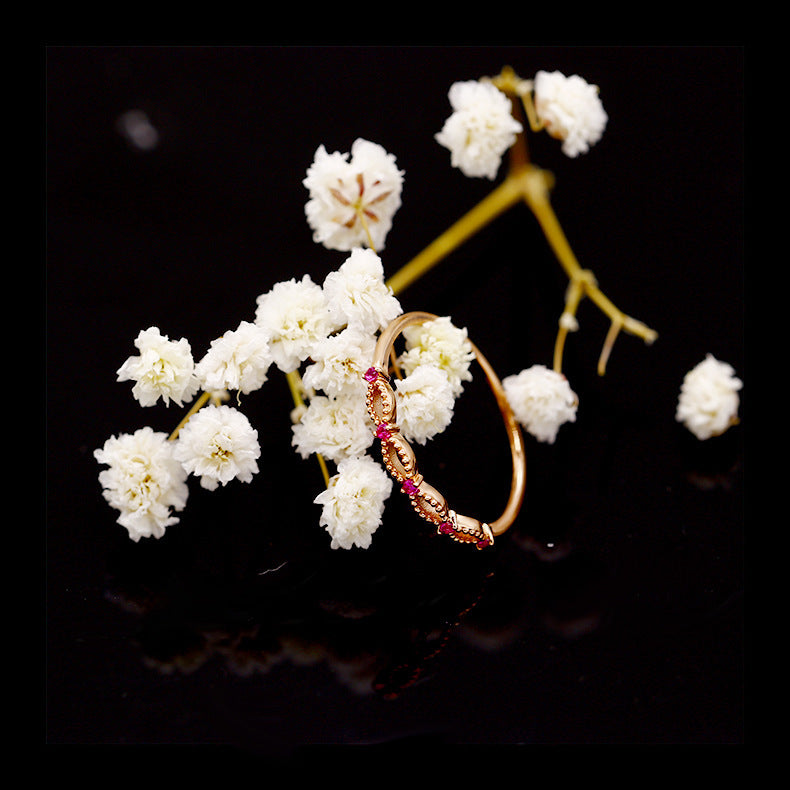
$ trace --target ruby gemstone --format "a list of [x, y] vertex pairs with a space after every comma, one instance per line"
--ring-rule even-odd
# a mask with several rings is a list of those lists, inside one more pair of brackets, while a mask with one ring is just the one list
[[391, 439], [391, 432], [383, 425], [379, 425], [376, 431], [376, 436], [381, 440], [385, 441]]
[[419, 493], [418, 486], [414, 484], [413, 480], [407, 479], [403, 481], [402, 488], [403, 492], [410, 496], [413, 496]]
[[439, 532], [442, 534], [449, 535], [454, 533], [454, 529], [451, 522], [442, 522], [439, 526]]
[[378, 377], [378, 370], [374, 367], [370, 367], [364, 374], [364, 379], [369, 382], [374, 382]]

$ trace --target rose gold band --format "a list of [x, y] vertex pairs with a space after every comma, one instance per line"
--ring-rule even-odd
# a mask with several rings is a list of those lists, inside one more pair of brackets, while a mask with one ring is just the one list
[[505, 532], [515, 520], [522, 504], [526, 481], [526, 456], [521, 430], [507, 401], [501, 382], [486, 359], [475, 345], [471, 344], [476, 358], [485, 373], [504, 420], [512, 456], [512, 475], [510, 496], [502, 515], [494, 521], [486, 523], [472, 517], [459, 514], [449, 508], [443, 495], [425, 481], [418, 469], [414, 452], [398, 428], [395, 393], [390, 384], [389, 363], [395, 341], [406, 327], [436, 319], [436, 315], [424, 312], [409, 312], [395, 319], [381, 334], [377, 342], [371, 367], [366, 372], [364, 376], [368, 384], [367, 403], [368, 412], [375, 425], [375, 432], [380, 441], [385, 466], [411, 500], [414, 508], [421, 517], [436, 525], [437, 531], [458, 542], [475, 544], [479, 549], [492, 545], [495, 537]]

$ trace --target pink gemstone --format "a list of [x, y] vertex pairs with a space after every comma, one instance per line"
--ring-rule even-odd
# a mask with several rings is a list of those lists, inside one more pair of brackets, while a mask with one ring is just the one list
[[417, 485], [415, 485], [413, 481], [409, 479], [403, 480], [402, 488], [403, 492], [410, 496], [418, 494], [419, 490]]
[[448, 522], [442, 522], [439, 527], [439, 533], [447, 535], [453, 534], [454, 531], [452, 523]]
[[370, 367], [364, 374], [364, 379], [369, 382], [374, 382], [378, 377], [378, 370], [374, 367]]
[[391, 432], [384, 425], [380, 425], [377, 429], [375, 434], [379, 439], [384, 441], [389, 440], [391, 436]]
[[481, 549], [485, 548], [490, 545], [490, 543], [489, 539], [485, 538], [483, 538], [476, 543], [477, 549]]

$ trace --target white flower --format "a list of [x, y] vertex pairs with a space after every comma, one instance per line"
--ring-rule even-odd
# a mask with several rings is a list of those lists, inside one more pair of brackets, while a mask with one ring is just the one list
[[253, 323], [242, 321], [236, 330], [227, 332], [221, 337], [211, 342], [209, 350], [196, 366], [195, 371], [204, 391], [223, 390], [237, 390], [245, 394], [260, 388], [267, 379], [267, 374], [272, 358], [266, 330]]
[[438, 367], [446, 373], [451, 384], [454, 397], [458, 397], [463, 389], [463, 382], [471, 381], [470, 363], [475, 359], [473, 347], [467, 336], [467, 329], [455, 327], [449, 317], [440, 317], [422, 324], [406, 327], [403, 333], [407, 350], [399, 357], [399, 364], [407, 376], [421, 365], [430, 364]]
[[368, 456], [346, 458], [338, 463], [337, 474], [330, 479], [328, 487], [315, 498], [314, 503], [322, 505], [321, 526], [325, 527], [332, 539], [331, 548], [351, 549], [355, 545], [364, 549], [370, 546], [373, 534], [381, 523], [386, 500], [390, 495], [393, 485], [392, 480], [380, 465]]
[[363, 139], [357, 139], [352, 145], [350, 162], [348, 153], [328, 153], [323, 145], [318, 148], [303, 184], [309, 190], [309, 199], [305, 207], [305, 213], [315, 241], [330, 249], [345, 251], [370, 244], [376, 249], [383, 250], [386, 236], [392, 226], [393, 217], [401, 204], [403, 173], [395, 165], [395, 157], [379, 145]]
[[189, 342], [183, 338], [177, 341], [170, 341], [168, 337], [163, 335], [157, 327], [152, 327], [139, 333], [134, 343], [140, 352], [139, 356], [130, 356], [117, 372], [117, 381], [134, 380], [135, 384], [132, 391], [135, 398], [145, 407], [154, 405], [160, 396], [168, 406], [171, 400], [180, 406], [186, 401], [191, 400], [200, 387], [194, 372], [194, 363]]
[[586, 153], [601, 137], [608, 121], [608, 116], [604, 110], [598, 94], [598, 87], [588, 83], [578, 75], [567, 77], [558, 71], [551, 72], [539, 71], [534, 79], [534, 101], [536, 114], [551, 136], [563, 141], [562, 150], [568, 157], [575, 157], [580, 153]]
[[201, 486], [209, 490], [215, 490], [219, 484], [225, 485], [236, 478], [243, 482], [250, 482], [258, 470], [257, 460], [261, 455], [257, 431], [253, 429], [246, 416], [236, 409], [226, 405], [209, 405], [194, 414], [181, 429], [176, 441], [175, 456], [181, 463], [186, 471], [199, 477]]
[[683, 424], [701, 441], [721, 434], [737, 421], [739, 402], [738, 392], [743, 386], [742, 381], [734, 375], [734, 369], [729, 364], [719, 361], [709, 353], [704, 359], [685, 375], [681, 388], [676, 413], [676, 419]]
[[270, 350], [275, 364], [284, 373], [295, 371], [301, 362], [309, 357], [315, 344], [329, 335], [337, 326], [332, 323], [327, 303], [322, 288], [311, 280], [310, 275], [304, 275], [301, 281], [292, 280], [276, 283], [269, 292], [258, 296], [255, 323], [268, 333]]
[[320, 390], [331, 396], [356, 394], [359, 398], [364, 399], [367, 386], [363, 376], [374, 354], [376, 339], [374, 334], [363, 332], [355, 328], [347, 328], [341, 332], [331, 336], [320, 342], [314, 347], [311, 357], [313, 364], [307, 366], [302, 377], [302, 382], [307, 389]]
[[450, 150], [452, 166], [458, 168], [467, 176], [494, 179], [500, 166], [503, 154], [511, 147], [522, 128], [521, 124], [512, 117], [509, 98], [491, 83], [472, 80], [454, 83], [450, 88], [448, 96], [453, 112], [435, 138], [439, 144]]
[[565, 423], [575, 421], [578, 399], [564, 375], [540, 365], [534, 365], [516, 375], [505, 378], [502, 382], [506, 397], [518, 422], [531, 434], [540, 441], [553, 444], [560, 426]]
[[574, 314], [565, 310], [560, 316], [558, 323], [561, 328], [567, 331], [572, 332], [578, 331], [579, 325], [577, 318]]
[[396, 381], [396, 398], [398, 421], [401, 432], [407, 440], [423, 444], [428, 440], [445, 430], [452, 420], [455, 400], [451, 384], [445, 372], [430, 363], [416, 367], [408, 376]]
[[377, 254], [371, 249], [355, 248], [337, 271], [329, 272], [323, 284], [323, 290], [333, 321], [339, 325], [347, 324], [366, 332], [375, 332], [385, 327], [402, 312], [401, 305], [385, 282], [382, 262]]
[[337, 462], [347, 457], [363, 455], [373, 441], [372, 423], [367, 412], [364, 399], [357, 396], [345, 396], [331, 397], [320, 395], [312, 398], [298, 423], [292, 426], [292, 444], [304, 459], [315, 453]]
[[111, 506], [120, 512], [118, 523], [127, 529], [131, 539], [136, 543], [142, 537], [162, 537], [167, 527], [180, 521], [171, 512], [184, 510], [188, 496], [187, 473], [174, 456], [174, 443], [169, 441], [166, 434], [153, 431], [149, 426], [132, 433], [109, 438], [102, 448], [94, 451], [94, 456], [99, 463], [109, 466], [98, 475], [104, 497]]

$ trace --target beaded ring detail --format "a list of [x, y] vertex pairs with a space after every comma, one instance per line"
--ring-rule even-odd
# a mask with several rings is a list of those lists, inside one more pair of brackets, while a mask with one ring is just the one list
[[476, 358], [485, 373], [503, 417], [511, 450], [513, 470], [510, 495], [504, 511], [498, 519], [489, 523], [457, 513], [449, 507], [443, 495], [425, 481], [418, 469], [415, 454], [409, 442], [403, 437], [397, 424], [396, 395], [390, 383], [388, 363], [395, 340], [407, 326], [437, 319], [434, 314], [422, 312], [412, 312], [399, 316], [381, 333], [375, 349], [373, 362], [364, 374], [367, 385], [367, 410], [374, 424], [375, 435], [380, 441], [383, 460], [388, 471], [411, 501], [413, 507], [422, 518], [435, 525], [438, 533], [449, 537], [457, 542], [474, 545], [479, 549], [493, 545], [494, 539], [509, 528], [518, 514], [524, 495], [526, 479], [526, 462], [523, 436], [505, 396], [500, 380], [480, 351], [471, 343]]

